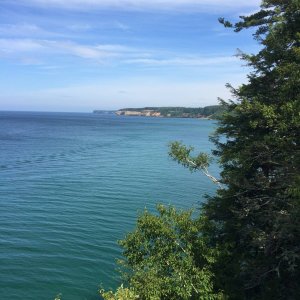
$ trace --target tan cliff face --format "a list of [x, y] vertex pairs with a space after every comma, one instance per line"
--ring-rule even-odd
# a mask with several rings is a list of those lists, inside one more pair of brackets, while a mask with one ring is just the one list
[[161, 117], [161, 113], [156, 111], [151, 110], [135, 111], [121, 110], [116, 112], [117, 115], [134, 116], [139, 116], [156, 117]]

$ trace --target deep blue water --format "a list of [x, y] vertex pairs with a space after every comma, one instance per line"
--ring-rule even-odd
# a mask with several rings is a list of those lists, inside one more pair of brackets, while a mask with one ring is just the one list
[[[215, 189], [208, 179], [200, 174], [192, 174], [168, 158], [168, 141], [179, 140], [208, 152], [212, 147], [207, 138], [215, 126], [213, 121], [192, 119], [171, 119], [115, 116], [111, 115], [58, 113], [0, 112], [0, 299], [29, 300], [53, 300], [58, 293], [62, 293], [64, 300], [98, 300], [97, 290], [101, 284], [106, 288], [115, 287], [119, 282], [115, 261], [120, 255], [121, 251], [116, 242], [134, 227], [137, 214], [146, 207], [150, 210], [154, 209], [156, 203], [172, 204], [182, 208], [198, 207], [205, 194], [213, 194]], [[212, 172], [217, 173], [216, 167], [212, 165]]]

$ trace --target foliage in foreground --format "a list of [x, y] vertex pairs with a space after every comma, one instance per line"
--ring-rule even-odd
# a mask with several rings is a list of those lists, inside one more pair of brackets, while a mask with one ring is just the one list
[[122, 288], [118, 290], [116, 294], [110, 293], [102, 293], [105, 299], [131, 299], [151, 299], [155, 300], [164, 299], [221, 299], [221, 294], [213, 292], [212, 274], [209, 266], [214, 262], [217, 255], [217, 250], [208, 248], [206, 239], [201, 233], [205, 222], [200, 218], [192, 219], [192, 211], [178, 211], [172, 207], [165, 207], [160, 204], [157, 208], [159, 214], [157, 215], [145, 211], [138, 219], [135, 231], [131, 232], [120, 243], [124, 250], [123, 254], [125, 258], [121, 263], [127, 272], [125, 273], [131, 290]]
[[132, 289], [128, 288], [124, 288], [122, 284], [120, 287], [118, 287], [115, 293], [111, 291], [100, 290], [100, 294], [103, 298], [105, 300], [134, 300], [139, 299], [139, 297]]
[[[248, 76], [249, 82], [236, 89], [230, 87], [234, 98], [227, 102], [221, 101], [226, 108], [225, 113], [220, 118], [218, 128], [213, 138], [216, 146], [214, 153], [219, 159], [222, 169], [220, 181], [211, 177], [219, 186], [216, 196], [209, 198], [202, 208], [199, 216], [194, 221], [189, 213], [159, 207], [160, 216], [156, 216], [147, 212], [139, 218], [136, 231], [128, 235], [121, 243], [124, 249], [124, 264], [127, 268], [127, 283], [131, 290], [141, 299], [212, 299], [221, 297], [220, 290], [230, 299], [300, 299], [299, 269], [300, 251], [300, 136], [300, 0], [266, 0], [262, 2], [261, 10], [249, 16], [241, 17], [241, 21], [233, 25], [223, 19], [219, 20], [227, 27], [233, 27], [236, 32], [251, 27], [257, 28], [254, 37], [263, 48], [255, 55], [239, 54], [253, 70]], [[209, 177], [208, 168], [209, 158], [203, 154], [192, 157], [192, 149], [175, 142], [170, 149], [171, 157], [192, 171], [199, 170]]]

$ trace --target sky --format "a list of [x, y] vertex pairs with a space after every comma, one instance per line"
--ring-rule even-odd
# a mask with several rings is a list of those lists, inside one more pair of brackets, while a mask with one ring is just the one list
[[219, 24], [218, 17], [224, 17], [235, 22], [240, 15], [248, 15], [258, 10], [260, 0], [71, 0], [0, 0], [0, 110], [35, 111], [62, 111], [89, 112], [95, 109], [112, 110], [128, 107], [161, 106], [175, 106], [198, 107], [217, 104], [218, 97], [226, 99], [230, 97], [230, 93], [225, 87], [226, 82], [237, 86], [247, 81], [246, 75], [250, 70], [236, 57], [237, 49], [250, 53], [257, 52], [258, 48], [249, 31], [243, 31], [237, 34]]

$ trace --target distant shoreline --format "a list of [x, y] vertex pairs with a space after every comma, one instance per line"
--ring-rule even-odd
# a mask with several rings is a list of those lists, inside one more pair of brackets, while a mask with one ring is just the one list
[[202, 116], [187, 116], [183, 115], [175, 116], [162, 115], [161, 113], [157, 112], [151, 112], [147, 111], [143, 112], [135, 111], [128, 111], [124, 110], [126, 111], [116, 111], [115, 114], [119, 116], [139, 117], [161, 118], [185, 118], [204, 119], [211, 119], [210, 117]]
[[[155, 107], [133, 108], [125, 108], [110, 112], [119, 116], [142, 117], [169, 118], [188, 118], [205, 119], [209, 120], [214, 119], [225, 110], [221, 105], [214, 105], [212, 106], [208, 106], [201, 108], [176, 107]], [[99, 110], [94, 110], [93, 113], [97, 113], [101, 114], [106, 112]]]

